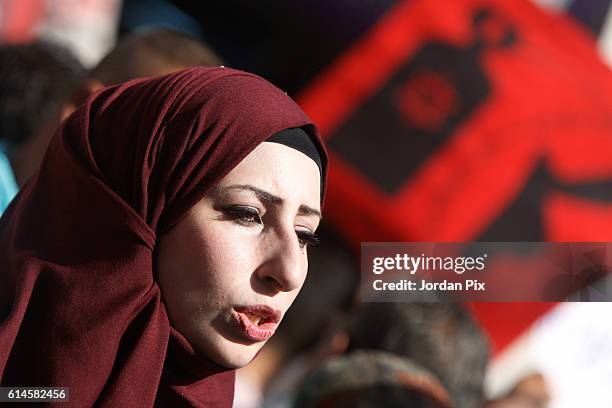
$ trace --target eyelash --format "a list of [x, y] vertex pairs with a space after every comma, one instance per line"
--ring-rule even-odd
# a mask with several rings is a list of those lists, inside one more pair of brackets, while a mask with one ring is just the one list
[[[263, 222], [257, 210], [251, 207], [239, 206], [230, 206], [222, 208], [226, 218], [244, 226], [263, 225]], [[320, 237], [317, 235], [308, 231], [296, 231], [300, 247], [300, 248], [304, 248], [308, 245], [316, 245], [320, 243]]]
[[313, 233], [306, 231], [299, 231], [295, 233], [297, 234], [300, 245], [301, 248], [305, 248], [307, 246], [318, 245], [320, 242], [320, 237], [317, 235]]
[[222, 209], [227, 218], [236, 222], [241, 225], [247, 226], [256, 225], [262, 225], [263, 223], [258, 211], [254, 208], [242, 206], [229, 206]]

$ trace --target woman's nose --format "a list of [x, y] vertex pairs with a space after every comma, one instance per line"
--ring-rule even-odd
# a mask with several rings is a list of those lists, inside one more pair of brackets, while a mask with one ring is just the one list
[[292, 236], [289, 234], [276, 236], [274, 245], [270, 245], [268, 252], [264, 258], [265, 260], [261, 265], [258, 271], [258, 275], [263, 282], [274, 290], [288, 292], [300, 288], [305, 278], [306, 272], [306, 264], [303, 251], [300, 247], [294, 232], [292, 232]]

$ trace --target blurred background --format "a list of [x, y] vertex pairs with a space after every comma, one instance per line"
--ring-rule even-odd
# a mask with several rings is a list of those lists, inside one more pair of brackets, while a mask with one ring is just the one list
[[[329, 185], [321, 245], [312, 249], [310, 274], [301, 296], [276, 335], [252, 364], [238, 373], [236, 407], [324, 406], [331, 401], [371, 400], [374, 406], [396, 406], [371, 391], [383, 378], [397, 401], [412, 401], [410, 406], [597, 408], [612, 407], [612, 306], [606, 303], [553, 303], [391, 304], [375, 306], [359, 302], [359, 243], [378, 241], [441, 242], [493, 241], [612, 242], [612, 9], [609, 0], [380, 0], [240, 1], [208, 2], [151, 0], [0, 0], [0, 204], [5, 205], [34, 171], [57, 124], [90, 93], [103, 86], [137, 77], [158, 75], [194, 65], [222, 65], [257, 73], [293, 96], [320, 127], [331, 155]], [[328, 377], [343, 378], [346, 366], [349, 372], [373, 372], [359, 379], [350, 377], [319, 394]], [[531, 262], [524, 254], [516, 254], [516, 266]], [[375, 350], [393, 355], [363, 354], [363, 350]]]

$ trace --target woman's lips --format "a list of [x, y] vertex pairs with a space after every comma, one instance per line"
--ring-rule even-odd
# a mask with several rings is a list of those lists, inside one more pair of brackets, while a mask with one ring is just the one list
[[253, 341], [260, 342], [265, 341], [272, 337], [282, 317], [282, 312], [267, 305], [254, 305], [252, 306], [243, 306], [234, 308], [237, 320], [242, 330], [244, 336]]

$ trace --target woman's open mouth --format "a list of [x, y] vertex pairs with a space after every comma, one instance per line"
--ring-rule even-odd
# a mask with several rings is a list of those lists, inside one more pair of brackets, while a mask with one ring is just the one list
[[251, 306], [243, 306], [234, 308], [235, 312], [235, 316], [240, 326], [245, 337], [253, 341], [259, 342], [268, 340], [275, 333], [282, 316], [282, 312], [267, 305], [255, 305]]

